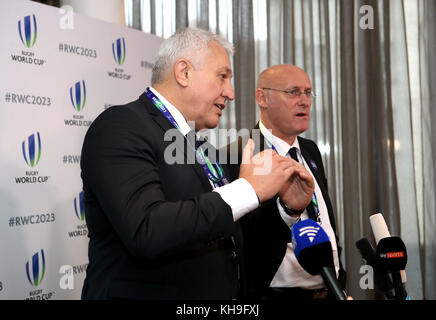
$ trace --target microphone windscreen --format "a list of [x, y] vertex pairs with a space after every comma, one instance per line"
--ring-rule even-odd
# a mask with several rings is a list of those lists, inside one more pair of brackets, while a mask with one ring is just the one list
[[326, 266], [334, 266], [333, 259], [332, 249], [329, 237], [323, 228], [318, 223], [311, 219], [306, 219], [295, 224], [292, 228], [292, 241], [296, 258], [302, 267], [309, 273], [313, 275], [321, 274], [321, 269]]
[[374, 272], [374, 282], [377, 290], [383, 293], [388, 297], [392, 296], [391, 292], [393, 288], [393, 284], [392, 281], [388, 275], [387, 271], [381, 267], [381, 262], [377, 259], [377, 255], [375, 251], [370, 243], [367, 238], [363, 238], [356, 242], [356, 246], [359, 250], [362, 256], [366, 263], [372, 267]]
[[390, 233], [387, 226], [384, 218], [382, 214], [380, 213], [376, 213], [378, 214], [371, 215], [369, 219], [370, 219], [370, 222], [373, 233], [374, 236], [377, 244], [382, 239], [388, 237], [390, 237]]
[[397, 237], [388, 237], [380, 240], [377, 246], [377, 255], [382, 265], [387, 271], [392, 272], [400, 271], [405, 269], [407, 262], [407, 253], [405, 245], [401, 238]]
[[356, 242], [356, 246], [360, 252], [363, 259], [365, 259], [366, 263], [374, 268], [376, 266], [377, 260], [377, 256], [375, 251], [372, 246], [366, 238], [362, 238]]

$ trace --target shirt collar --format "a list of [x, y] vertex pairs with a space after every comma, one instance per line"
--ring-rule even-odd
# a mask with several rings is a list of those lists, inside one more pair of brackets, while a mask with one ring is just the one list
[[172, 116], [179, 126], [180, 130], [181, 133], [186, 136], [192, 129], [191, 128], [184, 117], [182, 113], [164, 97], [155, 89], [152, 87], [148, 88], [156, 95], [168, 110], [171, 114]]
[[296, 147], [298, 152], [297, 151], [298, 154], [300, 150], [299, 143], [297, 137], [295, 138], [293, 143], [290, 146], [288, 143], [272, 134], [271, 130], [266, 128], [262, 122], [261, 120], [259, 123], [259, 127], [262, 134], [265, 137], [268, 142], [268, 144], [273, 144], [279, 155], [284, 156], [286, 156], [288, 152], [291, 147]]

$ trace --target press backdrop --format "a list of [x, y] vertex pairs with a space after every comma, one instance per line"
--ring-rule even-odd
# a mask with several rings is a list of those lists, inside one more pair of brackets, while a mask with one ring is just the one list
[[0, 27], [2, 36], [0, 42], [0, 233], [0, 299], [79, 299], [88, 261], [87, 252], [88, 239], [82, 197], [82, 184], [79, 165], [84, 135], [96, 116], [113, 105], [124, 104], [137, 98], [149, 84], [153, 61], [162, 38], [77, 14], [67, 10], [51, 7], [28, 1], [0, 1]]

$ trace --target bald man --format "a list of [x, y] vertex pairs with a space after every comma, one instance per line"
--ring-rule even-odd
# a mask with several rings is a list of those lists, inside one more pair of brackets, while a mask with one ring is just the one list
[[[240, 220], [244, 237], [245, 271], [243, 281], [246, 296], [250, 298], [273, 299], [304, 299], [333, 298], [320, 276], [312, 276], [303, 269], [296, 259], [291, 241], [290, 229], [298, 220], [314, 219], [325, 229], [331, 241], [336, 272], [341, 284], [345, 287], [345, 273], [339, 259], [341, 249], [338, 245], [334, 214], [328, 194], [327, 182], [320, 152], [315, 142], [298, 136], [309, 128], [310, 110], [314, 96], [310, 79], [304, 70], [292, 65], [276, 65], [267, 69], [260, 74], [255, 96], [260, 109], [260, 120], [250, 134], [256, 144], [254, 153], [273, 148], [281, 156], [294, 158], [310, 173], [315, 182], [313, 199], [308, 206], [302, 206], [297, 200], [301, 194], [285, 187], [273, 198], [262, 203], [259, 208]], [[238, 166], [232, 166], [232, 177], [238, 177]], [[240, 150], [243, 143], [241, 138], [238, 142]], [[230, 146], [226, 149], [230, 152], [234, 147]]]

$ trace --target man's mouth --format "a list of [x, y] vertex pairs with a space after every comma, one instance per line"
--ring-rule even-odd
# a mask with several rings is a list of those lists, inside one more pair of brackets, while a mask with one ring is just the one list
[[222, 111], [225, 107], [225, 104], [213, 104]]
[[297, 113], [296, 116], [299, 117], [304, 117], [308, 116], [308, 114], [303, 112], [299, 113]]

